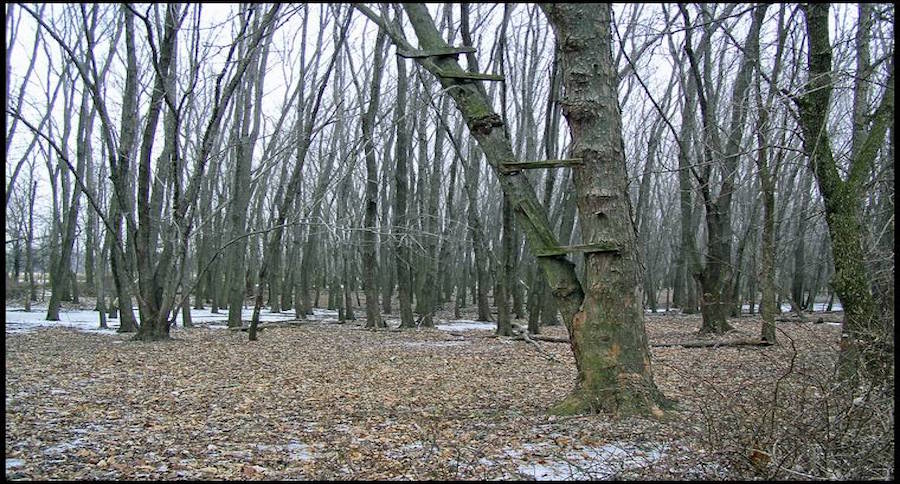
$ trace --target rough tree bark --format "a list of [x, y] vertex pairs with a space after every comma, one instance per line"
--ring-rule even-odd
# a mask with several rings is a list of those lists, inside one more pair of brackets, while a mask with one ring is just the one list
[[543, 6], [561, 49], [561, 73], [565, 92], [561, 102], [572, 136], [571, 154], [584, 163], [574, 171], [582, 238], [585, 242], [608, 241], [617, 247], [617, 251], [585, 252], [584, 301], [571, 323], [570, 336], [582, 352], [582, 362], [577, 388], [556, 408], [566, 413], [602, 409], [616, 413], [650, 413], [659, 415], [666, 400], [653, 381], [648, 343], [643, 320], [641, 272], [636, 236], [632, 221], [617, 93], [617, 72], [612, 56], [611, 5], [558, 4]]
[[367, 318], [366, 327], [382, 328], [386, 327], [386, 322], [382, 320], [379, 306], [378, 291], [376, 285], [378, 269], [376, 254], [376, 229], [378, 186], [378, 175], [376, 163], [374, 140], [374, 124], [379, 105], [380, 87], [384, 64], [384, 51], [386, 47], [386, 35], [380, 29], [375, 42], [375, 56], [367, 110], [363, 114], [361, 123], [363, 135], [367, 178], [365, 188], [365, 211], [364, 230], [362, 234], [363, 244], [362, 253], [363, 275], [363, 284], [366, 297], [366, 312]]
[[852, 376], [860, 366], [860, 353], [881, 343], [884, 331], [877, 316], [876, 303], [870, 287], [871, 276], [865, 265], [860, 216], [860, 209], [865, 179], [883, 143], [887, 129], [893, 123], [894, 85], [894, 58], [889, 61], [886, 88], [880, 103], [872, 114], [869, 129], [861, 135], [858, 151], [851, 156], [848, 177], [842, 178], [832, 151], [827, 125], [827, 121], [833, 88], [832, 71], [832, 48], [829, 38], [829, 3], [816, 4], [803, 6], [809, 45], [807, 61], [808, 79], [804, 94], [795, 100], [799, 110], [804, 149], [809, 157], [825, 207], [825, 217], [831, 239], [835, 272], [831, 283], [844, 308], [845, 318], [842, 328], [840, 365], [843, 375]]
[[[757, 70], [756, 99], [758, 114], [757, 139], [758, 149], [756, 160], [763, 200], [763, 226], [761, 246], [761, 265], [759, 275], [761, 283], [761, 298], [760, 309], [762, 318], [761, 341], [776, 343], [776, 327], [775, 323], [776, 307], [775, 264], [776, 257], [775, 230], [775, 182], [780, 164], [780, 157], [770, 169], [767, 131], [770, 129], [770, 113], [773, 106], [777, 83], [781, 71], [783, 51], [786, 37], [784, 23], [786, 9], [782, 4], [778, 18], [778, 38], [771, 78], [771, 83], [766, 100], [763, 102], [761, 90], [760, 74]], [[751, 298], [755, 298], [755, 291], [751, 291]], [[753, 306], [751, 301], [751, 315]], [[779, 153], [783, 156], [784, 150]]]
[[[394, 253], [396, 261], [398, 300], [400, 315], [400, 328], [415, 328], [411, 299], [409, 253], [407, 235], [407, 209], [408, 179], [410, 134], [407, 125], [407, 101], [408, 81], [405, 60], [397, 55], [396, 62], [398, 74], [396, 103], [393, 115], [393, 121], [396, 131], [395, 159], [396, 163], [394, 177], [395, 190], [394, 203], [394, 226], [393, 233]], [[394, 22], [399, 23], [399, 11], [396, 11], [397, 18]]]
[[[642, 322], [639, 328], [631, 326], [615, 335], [643, 342], [644, 354], [629, 345], [633, 341], [607, 342], [594, 331], [585, 332], [585, 328], [602, 327], [602, 322], [586, 317], [587, 313], [595, 314], [595, 302], [589, 309], [581, 307], [585, 297], [571, 262], [563, 255], [538, 258], [557, 298], [570, 335], [578, 372], [578, 382], [571, 396], [555, 409], [560, 412], [607, 411], [617, 414], [638, 413], [660, 414], [659, 406], [664, 398], [651, 382], [644, 379], [649, 376], [649, 355], [646, 351], [646, 336]], [[475, 137], [499, 179], [504, 193], [509, 196], [517, 221], [528, 239], [529, 245], [534, 251], [559, 250], [556, 238], [549, 228], [546, 212], [538, 203], [534, 191], [521, 171], [503, 169], [503, 164], [514, 160], [510, 141], [506, 134], [502, 120], [493, 110], [482, 86], [468, 79], [459, 80], [445, 74], [463, 72], [452, 56], [417, 58], [420, 64], [438, 77], [465, 119], [471, 134]], [[405, 8], [423, 50], [449, 48], [440, 36], [425, 6], [421, 4], [406, 4]], [[579, 12], [579, 16], [605, 14], [605, 35], [600, 36], [600, 49], [591, 44], [583, 56], [602, 55], [607, 56], [606, 67], [613, 72], [606, 88], [607, 96], [616, 97], [615, 71], [612, 67], [609, 30], [610, 7], [600, 8], [591, 6], [588, 12]], [[618, 162], [606, 162], [609, 167], [621, 170], [621, 190], [617, 197], [629, 222], [630, 212], [624, 203], [628, 200], [624, 188], [624, 162], [619, 127], [614, 133], [620, 143], [607, 143], [619, 150]], [[356, 4], [359, 9], [385, 29], [398, 46], [412, 50], [401, 34], [391, 28], [379, 17], [364, 6]], [[633, 227], [629, 232], [633, 246], [619, 244], [619, 250], [626, 250], [621, 259], [636, 263]], [[596, 26], [603, 27], [603, 22], [576, 22], [589, 25], [589, 32]], [[468, 54], [468, 66], [477, 67], [474, 55]], [[598, 152], [594, 152], [590, 166], [596, 169]], [[635, 284], [629, 291], [639, 286], [639, 273], [635, 273]], [[607, 262], [608, 255], [601, 255], [596, 262]], [[616, 101], [607, 104], [617, 112]], [[566, 11], [585, 7], [561, 7]], [[640, 318], [640, 296], [636, 302]], [[621, 294], [616, 294], [616, 303], [620, 304]], [[597, 193], [582, 193], [587, 198]], [[619, 117], [613, 117], [612, 122], [619, 123]], [[592, 291], [601, 289], [593, 286]]]
[[[705, 167], [699, 171], [698, 179], [705, 209], [708, 244], [704, 265], [700, 278], [703, 294], [701, 298], [701, 312], [703, 317], [700, 333], [722, 334], [733, 329], [727, 321], [730, 311], [728, 288], [732, 270], [730, 266], [732, 247], [731, 227], [732, 197], [735, 187], [735, 177], [740, 156], [742, 134], [747, 111], [747, 102], [751, 76], [756, 63], [761, 25], [768, 5], [762, 4], [756, 7], [732, 91], [732, 106], [730, 124], [725, 147], [721, 149], [713, 119], [715, 100], [707, 98], [706, 91], [710, 86], [700, 78], [700, 69], [691, 44], [691, 25], [687, 11], [683, 5], [678, 4], [685, 21], [685, 49], [696, 84], [703, 125], [703, 157]], [[720, 153], [723, 159], [720, 191], [714, 197], [710, 185], [712, 178], [711, 170], [715, 153]], [[710, 64], [706, 63], [704, 67], [708, 69]]]

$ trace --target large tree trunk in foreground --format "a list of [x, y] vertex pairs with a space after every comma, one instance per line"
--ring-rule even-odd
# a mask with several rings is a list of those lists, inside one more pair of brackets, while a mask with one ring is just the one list
[[653, 382], [647, 337], [643, 321], [641, 272], [638, 247], [632, 220], [617, 93], [617, 71], [612, 59], [611, 8], [610, 4], [592, 5], [557, 4], [543, 7], [561, 48], [561, 71], [565, 92], [561, 103], [572, 134], [571, 156], [583, 159], [583, 165], [575, 169], [575, 183], [583, 240], [587, 243], [606, 241], [614, 243], [619, 251], [585, 252], [584, 302], [573, 318], [570, 336], [576, 343], [576, 357], [582, 361], [576, 388], [557, 408], [566, 412], [601, 409], [624, 414], [651, 412], [660, 415], [665, 399]]
[[[584, 328], [594, 328], [599, 321], [586, 317], [596, 313], [593, 308], [587, 312], [582, 310], [583, 292], [572, 263], [563, 255], [546, 255], [538, 258], [557, 300], [570, 334], [578, 372], [578, 383], [573, 396], [555, 409], [562, 412], [607, 411], [614, 413], [659, 413], [657, 402], [662, 403], [662, 396], [645, 377], [649, 372], [639, 374], [631, 373], [632, 364], [640, 365], [640, 371], [649, 370], [649, 357], [642, 323], [640, 328], [626, 326], [616, 336], [627, 334], [643, 341], [644, 354], [636, 356], [631, 347], [616, 343], [609, 345], [593, 332], [585, 333]], [[533, 251], [558, 251], [558, 243], [550, 228], [545, 209], [539, 205], [533, 189], [521, 171], [505, 169], [502, 164], [514, 159], [510, 142], [502, 120], [493, 110], [485, 91], [480, 84], [467, 79], [459, 80], [445, 74], [463, 72], [456, 60], [446, 57], [418, 59], [421, 65], [438, 77], [459, 110], [501, 182], [502, 189], [509, 198], [516, 218]], [[447, 49], [447, 44], [441, 38], [425, 6], [421, 4], [406, 4], [405, 7], [422, 49]], [[612, 372], [602, 370], [611, 355], [616, 359], [615, 368], [620, 363], [627, 363], [628, 367], [618, 367], [627, 372], [613, 375], [614, 382], [603, 378]], [[398, 46], [412, 50], [401, 34], [391, 28], [389, 34]], [[363, 6], [355, 5], [383, 28], [389, 28], [383, 20]], [[609, 58], [609, 7], [605, 7], [607, 35], [602, 38]], [[624, 163], [620, 138], [618, 163], [607, 164], [619, 166], [624, 184]], [[477, 70], [475, 55], [468, 54], [468, 66]], [[615, 101], [615, 73], [613, 69], [610, 92]], [[634, 256], [633, 233], [631, 229], [632, 245], [625, 261]], [[640, 317], [640, 298], [633, 295], [627, 299], [635, 299]], [[593, 153], [591, 167], [596, 168], [597, 153]], [[602, 264], [609, 261], [602, 257], [596, 261]], [[628, 198], [624, 191], [617, 196]], [[616, 303], [620, 302], [621, 294], [617, 294]], [[625, 204], [625, 215], [630, 216]]]

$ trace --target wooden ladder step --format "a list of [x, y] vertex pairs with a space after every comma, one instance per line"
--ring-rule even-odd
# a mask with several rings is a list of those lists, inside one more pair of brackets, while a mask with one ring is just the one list
[[457, 72], [450, 72], [445, 70], [441, 70], [437, 72], [440, 77], [445, 78], [457, 79], [472, 80], [502, 81], [506, 80], [504, 76], [498, 75], [479, 73], [472, 73], [463, 71]]
[[537, 257], [553, 257], [563, 255], [570, 253], [595, 253], [599, 252], [618, 253], [619, 249], [617, 245], [607, 242], [603, 242], [599, 243], [573, 246], [564, 246], [552, 248], [537, 249], [535, 255]]
[[513, 162], [500, 163], [500, 167], [502, 171], [507, 172], [517, 171], [525, 169], [554, 168], [580, 166], [583, 164], [583, 160], [579, 158], [574, 158], [572, 159], [546, 160], [537, 161]]
[[424, 51], [409, 51], [397, 49], [396, 54], [405, 58], [425, 58], [430, 57], [457, 56], [463, 53], [474, 53], [478, 50], [475, 47], [467, 46], [442, 48]]

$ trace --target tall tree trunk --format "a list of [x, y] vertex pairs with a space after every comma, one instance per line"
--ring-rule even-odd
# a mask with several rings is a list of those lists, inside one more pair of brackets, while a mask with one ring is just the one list
[[497, 293], [495, 299], [495, 303], [498, 312], [496, 334], [502, 336], [512, 336], [512, 330], [510, 316], [509, 293], [509, 274], [513, 271], [512, 256], [512, 244], [511, 235], [513, 219], [511, 206], [504, 195], [501, 201], [502, 223], [501, 246], [498, 263], [500, 270], [497, 276]]
[[[34, 203], [36, 198], [37, 182], [38, 181], [31, 181], [29, 190], [28, 201], [28, 219], [26, 239], [26, 257], [25, 266], [26, 276], [28, 280], [28, 291], [25, 297], [25, 311], [30, 313], [32, 301], [36, 301], [36, 294], [34, 276], [34, 257], [33, 253], [34, 231]], [[33, 180], [33, 164], [32, 166], [29, 179]]]
[[[68, 174], [64, 169], [61, 175], [63, 187], [62, 194], [63, 202], [58, 251], [50, 270], [51, 292], [46, 319], [50, 321], [59, 321], [59, 312], [61, 301], [69, 299], [70, 294], [68, 287], [72, 254], [75, 242], [76, 227], [81, 190], [77, 189], [71, 190], [71, 201], [69, 197], [67, 186]], [[71, 107], [74, 90], [64, 87], [66, 104], [70, 109], [65, 109], [62, 139], [60, 144], [64, 150], [67, 145], [71, 130], [71, 120], [72, 116]], [[77, 144], [83, 150], [83, 133], [87, 119], [86, 98], [90, 96], [85, 92], [81, 107], [81, 114], [78, 125]], [[76, 156], [76, 177], [84, 177], [84, 153], [77, 153], [82, 156]], [[63, 159], [58, 159], [58, 165], [63, 166]], [[63, 74], [68, 76], [68, 67]]]
[[693, 185], [691, 179], [691, 162], [690, 147], [696, 128], [695, 118], [696, 106], [696, 82], [693, 76], [688, 75], [682, 91], [684, 98], [681, 115], [682, 122], [679, 135], [678, 164], [678, 176], [680, 219], [680, 240], [675, 262], [675, 275], [676, 279], [674, 301], [684, 314], [695, 314], [698, 306], [695, 288], [695, 275], [700, 271], [699, 253], [693, 223], [694, 216], [693, 209]]
[[[857, 374], [863, 350], [876, 349], [875, 344], [886, 332], [877, 316], [876, 306], [869, 283], [873, 279], [866, 268], [859, 215], [864, 181], [884, 140], [887, 129], [893, 120], [894, 72], [893, 59], [889, 61], [886, 88], [881, 101], [871, 117], [871, 125], [867, 132], [862, 133], [858, 152], [851, 158], [848, 178], [842, 179], [833, 155], [826, 123], [833, 89], [832, 80], [832, 49], [829, 38], [829, 4], [808, 4], [804, 9], [809, 46], [807, 62], [809, 73], [804, 95], [795, 100], [799, 109], [804, 148], [810, 159], [825, 206], [825, 217], [831, 239], [835, 272], [832, 285], [844, 308], [845, 316], [842, 332], [840, 365], [842, 374], [849, 376]], [[876, 365], [879, 361], [868, 360]]]
[[[242, 326], [242, 312], [246, 293], [245, 282], [245, 268], [248, 245], [247, 236], [247, 212], [251, 195], [250, 190], [250, 170], [251, 166], [250, 151], [243, 149], [249, 141], [242, 136], [249, 123], [250, 112], [252, 108], [249, 103], [251, 97], [249, 83], [245, 83], [240, 96], [241, 101], [235, 102], [234, 109], [232, 133], [230, 139], [233, 163], [228, 215], [230, 229], [229, 238], [236, 241], [227, 250], [227, 254], [225, 258], [227, 270], [226, 278], [228, 287], [228, 315], [227, 326], [231, 328]], [[247, 55], [242, 52], [238, 55]]]
[[[384, 314], [392, 314], [392, 298], [393, 294], [395, 266], [391, 240], [391, 235], [383, 231], [379, 236], [379, 258], [381, 270], [381, 298], [382, 310]], [[383, 166], [381, 176], [382, 192], [381, 215], [382, 224], [388, 228], [392, 226], [391, 217], [389, 209], [393, 204], [393, 194], [390, 188], [393, 177], [393, 171], [392, 167], [393, 159], [392, 151], [394, 139], [396, 134], [395, 130], [391, 129], [387, 141], [383, 147]]]
[[394, 207], [394, 221], [393, 239], [396, 262], [398, 298], [400, 314], [400, 328], [415, 328], [411, 300], [410, 271], [408, 242], [406, 239], [408, 231], [407, 213], [408, 171], [409, 166], [408, 159], [410, 133], [407, 124], [407, 101], [408, 81], [405, 60], [398, 56], [396, 60], [398, 74], [397, 89], [397, 98], [393, 116], [393, 122], [396, 128], [395, 174], [394, 179], [395, 186]]
[[[129, 284], [126, 280], [130, 275], [121, 251], [112, 250], [110, 254], [110, 263], [115, 291], [115, 299], [111, 309], [117, 310], [120, 321], [118, 333], [129, 333], [138, 331], [138, 325], [132, 309], [132, 296]], [[121, 230], [122, 218], [117, 202], [114, 198], [110, 203], [110, 217], [113, 221], [113, 227], [116, 232]], [[114, 244], [117, 237], [113, 232], [107, 231], [106, 237], [111, 238], [110, 245]]]
[[806, 170], [802, 171], [799, 192], [800, 200], [796, 215], [797, 225], [794, 233], [795, 241], [793, 256], [793, 276], [791, 282], [790, 292], [792, 305], [798, 310], [802, 309], [803, 299], [803, 294], [806, 288], [806, 240], [809, 223], [808, 207], [811, 200], [811, 185], [814, 175]]
[[615, 245], [618, 251], [585, 252], [584, 302], [572, 321], [570, 336], [575, 342], [576, 358], [582, 360], [576, 388], [556, 409], [563, 412], [605, 410], [617, 414], [646, 413], [661, 414], [660, 406], [667, 402], [653, 381], [649, 350], [643, 317], [639, 255], [631, 214], [617, 94], [617, 70], [612, 60], [611, 5], [569, 5], [542, 6], [562, 48], [561, 69], [565, 95], [561, 103], [572, 134], [571, 154], [583, 160], [583, 165], [574, 170], [582, 238], [587, 243], [607, 241]]
[[474, 146], [470, 146], [470, 154], [466, 169], [465, 187], [468, 198], [469, 207], [467, 213], [474, 256], [475, 270], [475, 280], [477, 284], [477, 321], [491, 321], [488, 299], [488, 262], [481, 224], [481, 217], [479, 213], [477, 191], [480, 168], [477, 161], [480, 157], [473, 156], [473, 152], [478, 152]]
[[[735, 189], [734, 180], [740, 156], [742, 134], [747, 111], [746, 101], [759, 47], [759, 33], [767, 7], [766, 3], [757, 7], [744, 46], [739, 68], [732, 91], [732, 107], [729, 131], [724, 150], [720, 149], [720, 144], [713, 121], [716, 100], [707, 96], [706, 92], [710, 87], [708, 82], [701, 81], [698, 64], [691, 45], [691, 27], [688, 14], [683, 5], [678, 4], [685, 21], [685, 48], [696, 83], [704, 130], [703, 156], [706, 168], [702, 170], [701, 191], [706, 212], [706, 222], [708, 243], [704, 267], [700, 279], [703, 292], [701, 299], [702, 325], [699, 332], [720, 334], [734, 329], [726, 322], [730, 312], [728, 288], [732, 270], [730, 266], [732, 247], [731, 224], [732, 196]], [[714, 198], [709, 185], [711, 179], [711, 165], [714, 153], [722, 152], [722, 180], [719, 192]], [[709, 78], [710, 63], [706, 62], [704, 66]]]
[[[761, 265], [759, 275], [762, 290], [760, 309], [762, 319], [761, 340], [772, 343], [776, 343], [776, 327], [775, 323], [776, 307], [775, 264], [777, 254], [775, 218], [775, 199], [776, 179], [784, 150], [782, 150], [774, 165], [770, 169], [767, 132], [770, 128], [769, 123], [769, 114], [774, 103], [775, 87], [781, 71], [783, 50], [786, 38], [785, 19], [786, 8], [783, 4], [779, 11], [778, 22], [778, 37], [771, 83], [765, 104], [763, 103], [761, 89], [760, 74], [757, 70], [756, 83], [758, 118], [756, 131], [758, 148], [756, 162], [763, 200], [763, 223], [761, 247]], [[756, 294], [755, 285], [750, 294], [755, 300]], [[750, 312], [753, 313], [753, 301], [751, 300]]]
[[378, 175], [375, 156], [374, 135], [374, 124], [379, 105], [380, 87], [384, 63], [384, 50], [386, 46], [386, 35], [379, 30], [375, 45], [375, 55], [372, 79], [367, 109], [362, 118], [362, 127], [367, 176], [365, 190], [365, 212], [364, 229], [362, 234], [363, 244], [362, 253], [363, 284], [366, 297], [366, 312], [367, 318], [366, 327], [382, 328], [386, 327], [386, 322], [382, 320], [379, 305], [377, 282], [378, 268], [376, 253], [376, 229], [378, 186]]

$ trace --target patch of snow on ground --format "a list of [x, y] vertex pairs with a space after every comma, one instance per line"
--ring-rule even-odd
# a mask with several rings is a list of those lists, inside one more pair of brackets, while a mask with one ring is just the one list
[[328, 320], [332, 319], [337, 320], [338, 318], [338, 311], [336, 310], [323, 309], [317, 308], [312, 308], [313, 314], [307, 315], [305, 319], [310, 320]]
[[[822, 303], [814, 303], [812, 311], [818, 311], [822, 312], [826, 311], [827, 307], [827, 301]], [[844, 311], [840, 302], [834, 302], [832, 305], [832, 311]]]
[[421, 441], [414, 441], [414, 442], [401, 446], [395, 449], [389, 449], [384, 452], [385, 456], [391, 459], [397, 459], [421, 452], [424, 448]]
[[485, 330], [496, 331], [496, 324], [493, 322], [489, 322], [466, 320], [449, 320], [444, 324], [439, 324], [435, 325], [435, 329], [447, 331]]
[[[54, 327], [58, 326], [71, 327], [79, 330], [104, 334], [115, 334], [119, 326], [119, 318], [113, 319], [107, 318], [108, 329], [99, 329], [99, 315], [97, 311], [87, 310], [60, 310], [60, 321], [46, 321], [47, 307], [33, 307], [31, 312], [26, 312], [20, 307], [7, 307], [5, 315], [6, 327], [6, 333], [20, 333], [34, 330], [44, 327]], [[225, 327], [228, 318], [227, 309], [214, 314], [208, 309], [191, 309], [191, 318], [193, 323], [205, 325], [212, 327]], [[293, 311], [276, 313], [265, 310], [260, 313], [260, 321], [282, 321], [295, 319]], [[252, 308], [243, 308], [241, 318], [247, 322], [252, 318]], [[327, 315], [330, 311], [314, 309], [314, 313]], [[176, 319], [176, 325], [181, 325], [181, 310]], [[139, 313], [135, 308], [134, 315], [139, 322]]]
[[[622, 472], [652, 465], [661, 458], [667, 447], [650, 444], [637, 445], [623, 442], [614, 442], [598, 447], [586, 447], [570, 450], [561, 455], [553, 455], [537, 460], [533, 457], [518, 466], [518, 472], [524, 476], [538, 480], [603, 480], [616, 478]], [[518, 457], [518, 451], [507, 451], [508, 455]]]
[[465, 341], [426, 341], [422, 342], [403, 342], [399, 345], [407, 347], [448, 347], [464, 345], [469, 344]]
[[[827, 308], [827, 302], [815, 302], [810, 310], [813, 312], [825, 312]], [[788, 303], [783, 303], [781, 306], [781, 313], [788, 313], [792, 312], [792, 306]], [[832, 312], [844, 311], [839, 301], [835, 301], [832, 305]], [[741, 311], [745, 313], [749, 312], [749, 305], [744, 303], [741, 307]], [[759, 306], [758, 303], [755, 307], [755, 311], [759, 313]]]
[[22, 467], [26, 464], [25, 463], [24, 461], [20, 459], [6, 458], [6, 469], [8, 470], [13, 468]]
[[31, 312], [25, 312], [23, 308], [13, 308], [7, 307], [5, 314], [6, 333], [20, 333], [35, 330], [39, 328], [60, 326], [76, 328], [80, 330], [114, 335], [119, 326], [119, 319], [107, 319], [109, 329], [99, 330], [99, 314], [95, 311], [73, 311], [59, 310], [60, 321], [46, 321], [47, 308], [33, 307]]
[[78, 438], [71, 442], [64, 442], [47, 448], [42, 451], [46, 454], [64, 454], [71, 450], [75, 449], [84, 445], [84, 439]]
[[289, 453], [289, 459], [294, 460], [311, 460], [315, 457], [314, 452], [312, 447], [304, 443], [300, 443], [295, 441], [291, 442], [284, 447]]

